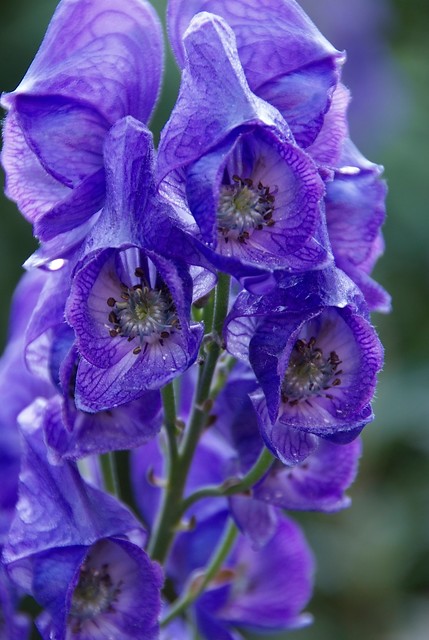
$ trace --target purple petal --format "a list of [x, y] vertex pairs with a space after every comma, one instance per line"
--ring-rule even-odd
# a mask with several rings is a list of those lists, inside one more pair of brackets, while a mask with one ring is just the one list
[[125, 115], [131, 115], [143, 121], [148, 120], [158, 94], [163, 61], [162, 38], [161, 27], [156, 13], [150, 4], [142, 0], [124, 0], [119, 7], [115, 0], [101, 0], [96, 3], [62, 0], [53, 17], [43, 42], [25, 77], [15, 92], [3, 96], [3, 103], [7, 108], [13, 105], [15, 96], [24, 94], [60, 96], [74, 100], [77, 94], [81, 102], [95, 108], [111, 125]]
[[234, 36], [227, 24], [218, 17], [207, 14], [199, 14], [193, 21], [186, 35], [185, 41], [187, 49], [187, 65], [182, 75], [182, 82], [178, 100], [170, 118], [162, 133], [159, 149], [158, 172], [159, 183], [168, 174], [195, 161], [225, 139], [227, 135], [237, 127], [247, 123], [252, 124], [257, 120], [269, 125], [276, 124], [288, 135], [288, 129], [279, 113], [250, 92], [236, 53]]
[[30, 589], [31, 576], [25, 570], [34, 555], [56, 547], [63, 547], [92, 544], [101, 537], [139, 532], [139, 536], [144, 542], [144, 534], [138, 522], [125, 507], [110, 496], [84, 483], [74, 465], [70, 462], [60, 466], [53, 466], [48, 463], [44, 444], [40, 427], [44, 418], [45, 403], [38, 400], [21, 414], [20, 420], [22, 425], [25, 439], [22, 468], [20, 476], [19, 500], [17, 505], [15, 518], [10, 529], [9, 541], [5, 549], [5, 560], [9, 566], [10, 571], [16, 572], [16, 579], [24, 589]]
[[[300, 612], [307, 603], [312, 591], [313, 560], [311, 552], [301, 531], [291, 520], [282, 518], [279, 522], [276, 534], [264, 548], [256, 551], [246, 539], [240, 539], [236, 547], [235, 565], [240, 579], [236, 580], [227, 601], [214, 614], [217, 619], [232, 625], [251, 627], [260, 630], [270, 630], [296, 628], [309, 623], [309, 616]], [[203, 607], [205, 595], [200, 601]]]
[[255, 489], [255, 498], [266, 501], [271, 504], [287, 509], [306, 510], [318, 510], [328, 512], [332, 512], [349, 506], [350, 500], [344, 493], [354, 480], [357, 472], [357, 465], [361, 450], [361, 440], [357, 439], [347, 445], [337, 445], [321, 440], [317, 449], [302, 462], [291, 468], [278, 464]]
[[278, 521], [276, 511], [271, 506], [247, 496], [236, 495], [229, 498], [231, 514], [242, 533], [250, 538], [253, 548], [258, 550], [265, 546], [276, 532]]
[[331, 93], [338, 80], [339, 69], [344, 57], [323, 37], [296, 2], [288, 0], [237, 0], [227, 3], [220, 0], [170, 0], [168, 8], [168, 19], [170, 40], [179, 64], [183, 66], [185, 57], [182, 37], [193, 15], [200, 11], [209, 11], [223, 17], [233, 30], [236, 36], [239, 56], [252, 91], [278, 108], [290, 125], [300, 144], [306, 146], [313, 141], [323, 122], [323, 115], [329, 107]]

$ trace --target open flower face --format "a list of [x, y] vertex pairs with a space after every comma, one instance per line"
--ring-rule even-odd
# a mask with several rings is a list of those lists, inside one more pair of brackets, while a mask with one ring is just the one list
[[151, 253], [151, 257], [134, 247], [120, 251], [104, 250], [77, 273], [69, 305], [68, 318], [76, 332], [79, 352], [83, 358], [78, 367], [76, 383], [76, 400], [78, 408], [91, 411], [98, 411], [129, 402], [141, 396], [145, 390], [159, 388], [187, 368], [196, 359], [201, 333], [200, 325], [189, 326], [189, 309], [192, 286], [187, 271], [173, 263]]
[[68, 616], [66, 636], [67, 640], [104, 640], [110, 637], [122, 638], [126, 640], [138, 637], [147, 640], [157, 637], [158, 628], [157, 621], [157, 613], [159, 609], [159, 590], [161, 578], [159, 568], [150, 561], [146, 554], [133, 544], [123, 540], [103, 539], [92, 546], [79, 569], [76, 585], [72, 594]]
[[[258, 329], [250, 347], [250, 358], [258, 369], [267, 404], [267, 409], [273, 423], [295, 428], [325, 437], [334, 436], [337, 432], [350, 431], [360, 428], [373, 417], [369, 405], [373, 395], [377, 373], [382, 365], [382, 349], [374, 329], [364, 317], [346, 308], [328, 307], [308, 316], [303, 322], [295, 319], [283, 323], [277, 320], [273, 323], [266, 322]], [[278, 370], [272, 373], [271, 380], [276, 382], [270, 387], [260, 365], [254, 358], [264, 350], [263, 337], [268, 332], [282, 334], [287, 345], [275, 360], [278, 364]], [[266, 428], [272, 430], [272, 425]]]
[[[189, 169], [187, 179], [187, 192], [190, 208], [206, 239], [218, 254], [226, 258], [235, 258], [243, 263], [274, 268], [289, 267], [291, 256], [302, 248], [315, 230], [320, 216], [320, 203], [323, 193], [323, 184], [311, 159], [296, 147], [287, 143], [267, 128], [261, 126], [245, 128], [236, 132], [233, 141], [217, 150], [204, 156]], [[224, 259], [220, 264], [226, 270], [231, 270], [231, 264]]]
[[287, 123], [278, 111], [250, 91], [238, 56], [234, 35], [226, 22], [214, 15], [202, 13], [194, 18], [185, 36], [187, 58], [178, 100], [161, 137], [158, 158], [158, 180], [161, 191], [170, 202], [180, 202], [181, 211], [188, 221], [193, 217], [198, 226], [196, 232], [203, 242], [206, 256], [216, 269], [232, 274], [239, 280], [276, 269], [301, 270], [318, 267], [331, 258], [328, 245], [324, 240], [324, 215], [322, 207], [324, 183], [312, 158], [298, 146]]

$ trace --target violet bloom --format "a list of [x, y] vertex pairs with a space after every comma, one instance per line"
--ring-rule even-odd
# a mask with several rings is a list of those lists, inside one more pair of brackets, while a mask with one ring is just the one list
[[333, 90], [337, 84], [344, 57], [324, 38], [298, 4], [293, 0], [234, 0], [228, 3], [221, 0], [169, 0], [168, 11], [168, 24], [171, 44], [180, 66], [184, 66], [186, 57], [183, 36], [193, 16], [200, 11], [207, 11], [222, 17], [233, 30], [237, 39], [238, 54], [251, 90], [257, 95], [273, 105], [282, 113], [299, 145], [305, 148], [314, 140], [323, 122], [323, 117], [329, 106]]
[[152, 176], [154, 159], [152, 137], [145, 127], [131, 118], [125, 118], [112, 128], [105, 146], [107, 181], [107, 200], [99, 219], [86, 243], [86, 253], [77, 265], [66, 313], [68, 321], [75, 331], [77, 348], [80, 356], [76, 379], [76, 404], [79, 409], [95, 412], [113, 408], [141, 397], [145, 391], [158, 389], [181, 373], [195, 361], [202, 336], [202, 325], [190, 323], [190, 308], [192, 297], [192, 282], [188, 267], [184, 262], [165, 258], [147, 243], [146, 230], [164, 219], [165, 206], [156, 194]]
[[[236, 627], [264, 633], [302, 627], [311, 622], [311, 616], [302, 612], [311, 595], [314, 564], [311, 552], [301, 531], [295, 523], [283, 517], [278, 523], [276, 531], [269, 543], [262, 549], [255, 551], [248, 540], [240, 534], [224, 566], [195, 603], [195, 617], [200, 634], [207, 640], [237, 640], [243, 638]], [[216, 542], [215, 532], [218, 537], [223, 529], [217, 525], [226, 520], [220, 514], [198, 524], [194, 531], [180, 535], [179, 550], [175, 558], [180, 564], [180, 571], [173, 572], [181, 578], [175, 583], [179, 593], [183, 588], [183, 581], [186, 576], [204, 567]]]
[[[264, 477], [253, 489], [251, 495], [240, 497], [240, 505], [234, 497], [231, 506], [233, 514], [241, 528], [246, 529], [253, 540], [257, 542], [258, 538], [256, 527], [260, 526], [261, 511], [254, 523], [247, 524], [249, 511], [254, 508], [250, 501], [263, 501], [268, 504], [291, 510], [314, 510], [328, 512], [336, 511], [350, 505], [350, 499], [345, 493], [355, 479], [361, 448], [359, 438], [348, 444], [338, 445], [316, 436], [296, 430], [282, 427], [283, 440], [282, 455], [283, 463], [276, 461]], [[255, 379], [242, 365], [237, 365], [214, 405], [213, 412], [217, 419], [213, 429], [221, 433], [228, 443], [238, 454], [238, 472], [242, 475], [248, 472], [261, 452], [263, 444], [259, 430], [257, 414], [249, 397], [258, 387]], [[289, 454], [286, 456], [286, 439], [289, 444]], [[243, 515], [246, 519], [243, 525]], [[285, 431], [290, 438], [286, 438]]]
[[65, 640], [71, 638], [83, 640], [99, 640], [111, 637], [130, 639], [153, 640], [158, 637], [158, 618], [160, 607], [161, 572], [159, 566], [152, 562], [142, 549], [146, 536], [140, 524], [128, 510], [112, 497], [84, 483], [74, 465], [69, 462], [57, 467], [48, 464], [40, 426], [43, 419], [44, 403], [39, 401], [29, 407], [21, 416], [24, 444], [23, 460], [20, 478], [20, 496], [4, 554], [4, 560], [11, 578], [26, 592], [32, 595], [44, 609], [36, 622], [44, 639]]
[[163, 63], [162, 33], [158, 18], [151, 5], [143, 0], [99, 0], [95, 3], [84, 0], [63, 0], [58, 6], [40, 49], [22, 82], [14, 92], [3, 95], [2, 104], [9, 112], [5, 122], [3, 160], [7, 176], [6, 193], [16, 202], [24, 215], [34, 226], [35, 234], [44, 242], [82, 225], [102, 207], [105, 193], [103, 159], [103, 145], [109, 128], [123, 116], [131, 115], [145, 122], [149, 119], [158, 94]]
[[68, 319], [75, 329], [81, 359], [78, 366], [76, 382], [76, 401], [78, 408], [91, 411], [99, 411], [120, 405], [142, 396], [143, 392], [159, 388], [184, 371], [196, 358], [202, 335], [200, 325], [189, 326], [189, 317], [192, 283], [186, 270], [152, 253], [130, 248], [119, 251], [108, 249], [92, 260], [76, 274], [68, 310]]
[[179, 97], [170, 119], [163, 132], [159, 149], [158, 170], [161, 191], [175, 203], [181, 200], [185, 221], [187, 207], [197, 223], [201, 240], [206, 244], [206, 255], [216, 268], [240, 278], [266, 270], [285, 269], [304, 270], [318, 266], [329, 258], [321, 203], [324, 193], [324, 183], [314, 162], [295, 142], [288, 126], [276, 109], [253, 94], [249, 88], [239, 61], [233, 32], [221, 18], [203, 12], [195, 17], [186, 33], [184, 41], [187, 55]]
[[298, 144], [303, 147], [321, 169], [333, 178], [333, 182], [327, 181], [327, 196], [325, 200], [329, 238], [337, 265], [347, 273], [363, 291], [371, 310], [386, 311], [390, 310], [390, 299], [384, 290], [369, 277], [377, 257], [382, 253], [383, 245], [380, 228], [384, 218], [385, 185], [380, 179], [381, 168], [368, 162], [354, 150], [348, 139], [347, 109], [349, 102], [349, 92], [339, 81], [341, 57], [321, 35], [296, 3], [290, 0], [263, 3], [246, 0], [225, 3], [220, 0], [170, 0], [168, 14], [171, 42], [180, 66], [186, 66], [189, 53], [185, 31], [193, 15], [200, 11], [209, 11], [224, 18], [236, 34], [238, 54], [251, 89], [257, 95], [278, 108], [287, 122]]
[[374, 393], [377, 373], [382, 365], [383, 351], [375, 330], [370, 323], [357, 291], [346, 277], [337, 270], [310, 274], [301, 279], [287, 278], [289, 286], [263, 298], [241, 293], [227, 320], [227, 348], [235, 355], [246, 358], [246, 344], [248, 349], [248, 357], [262, 391], [251, 395], [260, 418], [262, 433], [268, 446], [278, 455], [278, 449], [273, 441], [282, 430], [291, 428], [333, 440], [345, 442], [354, 438], [368, 421], [373, 418], [370, 403]]

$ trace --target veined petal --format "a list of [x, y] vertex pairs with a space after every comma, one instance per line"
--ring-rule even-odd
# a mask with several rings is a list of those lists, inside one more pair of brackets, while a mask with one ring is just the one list
[[3, 95], [3, 104], [7, 109], [13, 105], [15, 96], [23, 94], [60, 96], [74, 100], [77, 94], [82, 102], [91, 105], [111, 124], [125, 115], [132, 115], [143, 121], [148, 120], [158, 94], [163, 62], [162, 35], [161, 27], [155, 11], [149, 3], [142, 0], [123, 0], [120, 5], [114, 0], [99, 0], [95, 3], [81, 0], [63, 0], [57, 8], [40, 49], [22, 82], [14, 93]]
[[322, 35], [297, 3], [291, 0], [235, 0], [227, 3], [222, 0], [170, 0], [168, 8], [168, 20], [170, 40], [180, 66], [184, 65], [185, 55], [183, 41], [183, 35], [193, 15], [200, 11], [206, 11], [223, 17], [233, 30], [237, 39], [238, 53], [251, 89], [256, 94], [274, 105], [286, 119], [300, 144], [307, 146], [314, 140], [323, 123], [323, 115], [328, 110], [332, 92], [338, 82], [339, 70], [344, 58]]

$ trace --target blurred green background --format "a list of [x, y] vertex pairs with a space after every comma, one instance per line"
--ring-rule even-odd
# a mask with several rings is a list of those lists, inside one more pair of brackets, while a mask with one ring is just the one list
[[[364, 452], [359, 475], [350, 493], [353, 499], [352, 509], [333, 515], [306, 514], [299, 517], [314, 550], [318, 566], [314, 596], [308, 608], [316, 616], [313, 626], [286, 635], [291, 640], [424, 640], [429, 639], [429, 205], [429, 30], [429, 2], [425, 0], [367, 0], [303, 0], [306, 9], [337, 48], [348, 50], [345, 80], [355, 97], [351, 108], [352, 136], [362, 151], [374, 161], [384, 165], [389, 188], [388, 219], [384, 229], [387, 248], [374, 276], [393, 294], [393, 314], [373, 317], [386, 349], [386, 364], [380, 380], [375, 407], [376, 421], [364, 431]], [[0, 88], [14, 90], [32, 60], [55, 7], [55, 0], [17, 0], [6, 3], [0, 5]], [[4, 230], [0, 236], [0, 288], [4, 305], [0, 320], [0, 338], [4, 344], [11, 293], [22, 271], [20, 266], [36, 246], [29, 227], [11, 203], [2, 197], [0, 204]], [[178, 73], [169, 57], [163, 95], [151, 126], [158, 132], [166, 120], [177, 93]], [[162, 16], [166, 1], [152, 0]]]

